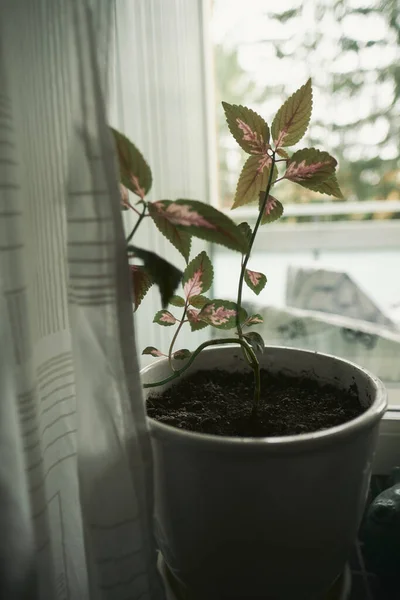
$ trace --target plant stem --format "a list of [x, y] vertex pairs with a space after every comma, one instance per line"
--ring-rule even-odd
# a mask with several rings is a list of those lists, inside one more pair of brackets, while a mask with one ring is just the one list
[[250, 241], [248, 250], [242, 263], [241, 271], [239, 280], [237, 300], [237, 305], [238, 309], [236, 319], [236, 323], [238, 334], [240, 338], [243, 336], [242, 330], [239, 318], [239, 310], [242, 304], [242, 297], [244, 278], [248, 261], [250, 257], [253, 245], [265, 210], [265, 208], [272, 184], [272, 181], [275, 163], [275, 152], [273, 152], [271, 158], [271, 164], [268, 182], [263, 201]]
[[[228, 344], [238, 344], [247, 350], [252, 358], [253, 365], [258, 365], [257, 358], [253, 350], [245, 340], [239, 340], [236, 338], [224, 338], [220, 339], [209, 340], [203, 343], [195, 350], [186, 363], [181, 369], [174, 371], [174, 373], [168, 377], [160, 381], [151, 383], [143, 384], [143, 388], [148, 388], [157, 387], [168, 383], [179, 377], [193, 362], [202, 350], [209, 346]], [[255, 394], [259, 399], [260, 391], [260, 384], [259, 369], [258, 371], [258, 378], [256, 378]]]
[[188, 307], [188, 303], [186, 300], [185, 304], [184, 309], [182, 316], [182, 318], [176, 330], [171, 342], [168, 353], [168, 358], [170, 367], [173, 372], [177, 371], [176, 370], [173, 365], [172, 362], [172, 356], [173, 348], [179, 333], [184, 323], [184, 318], [185, 320], [186, 312]]
[[134, 211], [139, 217], [141, 213], [131, 204], [128, 201], [127, 205], [130, 209]]
[[146, 215], [146, 210], [147, 206], [145, 202], [143, 202], [143, 209], [135, 224], [135, 225], [126, 240], [126, 243], [129, 243], [133, 237], [137, 230], [140, 225], [141, 222]]
[[[244, 278], [248, 261], [250, 257], [253, 246], [265, 209], [267, 201], [272, 185], [275, 163], [275, 151], [272, 151], [270, 170], [267, 186], [262, 204], [260, 208], [257, 220], [253, 230], [248, 249], [241, 266], [241, 271], [239, 280], [237, 300], [237, 304], [236, 327], [240, 342], [243, 341], [243, 333], [241, 323], [240, 324], [239, 312], [242, 305], [242, 298]], [[257, 412], [260, 401], [260, 393], [261, 389], [260, 382], [260, 366], [256, 357], [256, 362], [251, 364], [254, 372], [255, 382], [255, 388], [253, 410], [253, 417]], [[248, 361], [247, 353], [249, 349], [244, 346], [243, 347], [245, 357]]]

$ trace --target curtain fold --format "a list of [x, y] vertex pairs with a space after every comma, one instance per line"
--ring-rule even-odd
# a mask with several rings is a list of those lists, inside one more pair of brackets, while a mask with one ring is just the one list
[[[1, 516], [7, 526], [11, 563], [17, 567], [0, 580], [2, 598], [35, 597], [32, 565], [34, 560], [40, 599], [163, 600], [164, 594], [156, 569], [156, 556], [151, 524], [153, 507], [151, 455], [137, 363], [128, 276], [119, 203], [116, 166], [105, 114], [109, 30], [115, 6], [114, 0], [58, 0], [3, 0], [1, 7], [0, 32], [0, 184], [0, 262], [2, 323], [9, 324], [11, 344], [2, 329], [3, 353], [0, 364], [2, 398], [1, 445], [11, 446], [5, 432], [13, 433], [14, 451], [0, 474]], [[3, 492], [9, 490], [11, 478], [19, 502], [9, 505]], [[17, 536], [25, 552], [13, 545]], [[13, 376], [10, 384], [4, 374]]]

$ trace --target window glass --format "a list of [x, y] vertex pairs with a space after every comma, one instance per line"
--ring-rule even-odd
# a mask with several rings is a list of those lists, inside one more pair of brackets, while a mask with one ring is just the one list
[[[339, 180], [346, 202], [400, 200], [399, 146], [400, 142], [400, 3], [396, 0], [284, 0], [274, 3], [263, 0], [213, 0], [212, 35], [214, 47], [215, 81], [217, 108], [219, 202], [222, 207], [231, 207], [238, 176], [244, 161], [243, 153], [229, 133], [221, 106], [221, 101], [247, 105], [271, 120], [282, 101], [312, 76], [314, 91], [314, 105], [309, 132], [296, 148], [313, 145], [331, 152], [339, 161]], [[333, 200], [285, 181], [279, 184], [279, 198], [286, 203], [330, 202]], [[330, 216], [329, 220], [398, 218], [400, 211], [389, 211], [383, 206], [381, 211]], [[295, 216], [291, 221], [302, 220]]]

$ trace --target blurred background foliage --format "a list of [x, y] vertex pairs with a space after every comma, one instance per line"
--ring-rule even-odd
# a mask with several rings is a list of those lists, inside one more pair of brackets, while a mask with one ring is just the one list
[[[400, 213], [385, 212], [384, 201], [400, 199], [400, 2], [396, 0], [285, 0], [275, 4], [258, 0], [213, 0], [213, 29], [217, 117], [219, 185], [220, 205], [228, 209], [231, 205], [237, 180], [244, 161], [244, 154], [230, 135], [221, 107], [221, 100], [251, 107], [270, 122], [283, 100], [312, 76], [314, 92], [314, 107], [309, 133], [296, 147], [313, 146], [331, 152], [339, 161], [338, 179], [346, 201], [382, 200], [382, 213], [321, 217], [330, 219], [379, 219], [400, 218]], [[275, 189], [275, 194], [283, 203], [332, 201], [332, 199], [297, 186], [287, 186], [282, 181]], [[290, 221], [308, 219], [294, 216]]]

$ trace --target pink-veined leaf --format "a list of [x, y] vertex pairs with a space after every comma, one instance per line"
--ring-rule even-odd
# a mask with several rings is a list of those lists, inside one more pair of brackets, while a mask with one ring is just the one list
[[116, 147], [120, 171], [120, 178], [123, 185], [141, 198], [143, 198], [150, 190], [152, 183], [152, 176], [150, 168], [140, 151], [136, 147], [128, 138], [115, 129], [111, 128]]
[[335, 175], [334, 175], [329, 178], [321, 182], [312, 183], [308, 182], [307, 188], [313, 191], [320, 192], [320, 193], [340, 199], [343, 199], [343, 195], [339, 186], [337, 179]]
[[[273, 196], [269, 195], [266, 203], [261, 221], [261, 225], [273, 222], [279, 219], [283, 214], [284, 210], [283, 206], [280, 201]], [[261, 211], [264, 200], [265, 192], [260, 192], [259, 199], [259, 210]]]
[[[261, 190], [267, 188], [269, 178], [271, 163], [271, 158], [267, 155], [261, 156], [250, 156], [247, 160], [243, 168], [239, 177], [232, 209], [245, 205], [257, 199]], [[274, 170], [272, 178], [272, 183], [277, 177], [278, 171], [274, 165]]]
[[148, 346], [142, 351], [142, 355], [150, 355], [154, 357], [156, 357], [167, 356], [159, 350], [154, 347], [150, 346]]
[[294, 153], [288, 162], [284, 177], [289, 180], [299, 184], [309, 189], [310, 184], [314, 187], [318, 184], [331, 178], [335, 173], [337, 162], [333, 157], [326, 152], [318, 150], [314, 148], [305, 148]]
[[[199, 315], [199, 318], [209, 324], [219, 329], [231, 329], [236, 326], [237, 304], [233, 302], [224, 300], [217, 299], [212, 301], [204, 306]], [[239, 321], [242, 323], [247, 317], [246, 311], [242, 308], [239, 309]]]
[[[189, 259], [191, 244], [191, 235], [182, 228], [177, 227], [173, 220], [173, 211], [169, 212], [162, 201], [158, 201], [156, 202], [148, 203], [148, 211], [150, 216], [158, 229], [173, 245], [182, 255], [187, 263]], [[169, 207], [173, 207], [175, 205], [170, 203]]]
[[193, 297], [201, 295], [210, 288], [213, 280], [213, 268], [210, 260], [205, 251], [203, 251], [191, 261], [186, 268], [183, 274], [182, 283], [185, 297], [190, 300]]
[[161, 310], [156, 313], [156, 314], [153, 320], [153, 322], [164, 326], [171, 326], [175, 324], [177, 320], [176, 319], [169, 311], [165, 310]]
[[255, 314], [247, 317], [247, 318], [243, 324], [243, 326], [248, 326], [248, 327], [253, 325], [260, 324], [264, 322], [263, 317], [259, 314]]
[[241, 252], [245, 252], [246, 243], [241, 232], [233, 221], [223, 213], [210, 205], [194, 200], [179, 199], [173, 202], [167, 200], [157, 201], [158, 210], [162, 212], [164, 218], [169, 220], [173, 225], [189, 234], [204, 240], [225, 246], [230, 249]]
[[267, 282], [266, 276], [262, 273], [250, 270], [251, 269], [246, 269], [244, 279], [249, 288], [257, 295], [260, 293], [265, 286]]
[[178, 360], [182, 360], [186, 359], [190, 357], [192, 353], [187, 349], [181, 349], [179, 350], [174, 352], [172, 356], [173, 359]]
[[256, 352], [264, 353], [265, 346], [264, 341], [262, 337], [259, 333], [252, 331], [244, 334], [244, 336], [243, 336]]
[[169, 302], [169, 304], [170, 304], [176, 307], [183, 307], [185, 304], [185, 299], [177, 295], [173, 295]]
[[268, 125], [262, 117], [252, 110], [246, 107], [239, 105], [232, 105], [222, 101], [222, 104], [230, 131], [237, 142], [243, 150], [250, 154], [265, 154], [270, 147], [269, 142], [270, 133]]
[[188, 319], [191, 330], [192, 331], [197, 331], [204, 328], [208, 326], [208, 323], [204, 321], [199, 318], [200, 310], [193, 308], [188, 310], [186, 314], [186, 315]]
[[130, 265], [131, 279], [132, 280], [133, 292], [134, 310], [136, 311], [146, 294], [153, 284], [153, 280], [150, 275], [148, 271], [145, 267], [137, 265]]
[[276, 148], [295, 145], [303, 136], [307, 130], [311, 115], [312, 109], [312, 91], [311, 78], [308, 81], [286, 100], [279, 110], [274, 119], [271, 128], [272, 135]]

